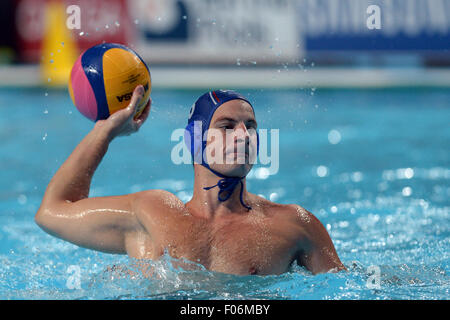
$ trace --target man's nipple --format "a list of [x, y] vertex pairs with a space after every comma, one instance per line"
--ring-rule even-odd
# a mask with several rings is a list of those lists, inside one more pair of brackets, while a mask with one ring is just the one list
[[258, 271], [257, 268], [252, 266], [249, 270], [249, 273], [252, 275], [256, 275]]

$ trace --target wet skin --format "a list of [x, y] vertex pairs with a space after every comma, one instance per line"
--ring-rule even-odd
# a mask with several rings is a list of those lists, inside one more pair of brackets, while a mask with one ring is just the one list
[[[126, 195], [88, 198], [91, 179], [108, 148], [109, 143], [118, 136], [125, 136], [137, 131], [147, 118], [151, 108], [151, 100], [139, 118], [132, 119], [143, 93], [143, 89], [138, 87], [134, 92], [129, 108], [119, 111], [105, 120], [97, 122], [94, 128], [80, 143], [50, 181], [35, 219], [36, 223], [48, 233], [82, 247], [109, 253], [126, 254], [137, 259], [157, 259], [166, 251], [175, 258], [184, 258], [203, 265], [209, 270], [234, 274], [279, 274], [287, 271], [294, 261], [314, 273], [336, 271], [345, 269], [325, 228], [315, 216], [297, 204], [277, 204], [248, 192], [243, 178], [243, 200], [253, 209], [247, 210], [240, 204], [238, 186], [227, 201], [221, 203], [217, 198], [218, 192], [217, 188], [206, 191], [202, 187], [216, 185], [218, 177], [201, 165], [194, 165], [194, 193], [192, 199], [185, 204], [173, 194], [164, 190], [149, 190]], [[243, 142], [249, 154], [254, 152], [255, 134], [250, 130], [257, 127], [252, 109], [245, 101], [231, 100], [219, 107], [212, 119], [210, 128], [224, 130], [223, 138], [208, 142], [211, 146], [218, 145], [225, 158], [230, 156], [230, 149]], [[230, 163], [210, 165], [213, 169], [230, 176], [244, 176], [251, 170], [252, 164], [235, 161]], [[231, 143], [225, 139], [225, 130], [242, 131]], [[232, 153], [231, 159], [237, 160], [242, 156]]]

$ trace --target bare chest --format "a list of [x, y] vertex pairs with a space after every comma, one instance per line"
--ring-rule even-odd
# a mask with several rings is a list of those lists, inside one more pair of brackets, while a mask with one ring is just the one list
[[173, 258], [183, 258], [201, 264], [210, 270], [220, 272], [245, 275], [246, 274], [279, 274], [287, 271], [294, 258], [297, 249], [295, 237], [291, 236], [289, 230], [274, 224], [273, 221], [253, 219], [232, 220], [215, 224], [202, 223], [187, 220], [174, 222], [166, 221], [166, 226], [153, 233], [153, 250], [155, 258], [159, 256], [166, 250]]

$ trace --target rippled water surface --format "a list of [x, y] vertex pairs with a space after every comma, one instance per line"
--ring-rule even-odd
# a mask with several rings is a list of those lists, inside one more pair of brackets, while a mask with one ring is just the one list
[[[450, 91], [441, 89], [389, 90], [332, 90], [242, 91], [254, 102], [259, 129], [279, 129], [280, 159], [278, 174], [269, 175], [268, 165], [256, 165], [246, 180], [250, 191], [280, 203], [297, 203], [314, 213], [326, 227], [344, 264], [350, 269], [348, 273], [312, 275], [300, 267], [293, 266], [290, 272], [276, 276], [236, 276], [210, 272], [195, 264], [186, 262], [184, 269], [166, 254], [160, 261], [146, 261], [145, 265], [152, 270], [151, 276], [145, 277], [141, 271], [142, 261], [135, 261], [124, 256], [104, 254], [80, 248], [48, 235], [38, 228], [33, 220], [47, 185], [54, 173], [93, 126], [72, 106], [68, 93], [61, 91], [0, 89], [0, 299], [261, 299], [448, 299], [450, 283], [449, 273], [450, 137]], [[174, 165], [169, 155], [177, 142], [170, 139], [173, 129], [185, 127], [190, 106], [202, 91], [156, 91], [152, 94], [154, 105], [148, 120], [137, 134], [114, 140], [93, 179], [90, 196], [109, 196], [159, 188], [173, 192], [185, 202], [192, 196], [193, 174], [192, 165]]]

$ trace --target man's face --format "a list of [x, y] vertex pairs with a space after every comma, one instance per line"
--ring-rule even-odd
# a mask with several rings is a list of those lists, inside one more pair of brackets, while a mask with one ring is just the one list
[[226, 102], [216, 110], [211, 121], [208, 133], [206, 152], [206, 158], [211, 168], [225, 175], [232, 176], [245, 176], [251, 169], [256, 159], [257, 151], [257, 136], [256, 132], [257, 126], [252, 107], [245, 101], [236, 99]]

